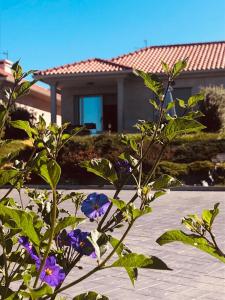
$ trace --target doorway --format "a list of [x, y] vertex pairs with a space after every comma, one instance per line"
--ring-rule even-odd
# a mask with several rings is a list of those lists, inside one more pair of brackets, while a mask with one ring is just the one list
[[80, 121], [81, 125], [89, 124], [93, 124], [95, 128], [96, 129], [90, 129], [91, 133], [92, 134], [96, 134], [103, 131], [103, 103], [102, 96], [83, 96], [85, 97], [80, 97]]

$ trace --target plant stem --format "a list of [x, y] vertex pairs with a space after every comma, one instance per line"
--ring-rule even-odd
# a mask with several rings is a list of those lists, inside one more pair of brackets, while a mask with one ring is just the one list
[[57, 219], [56, 221], [57, 202], [57, 200], [56, 189], [54, 188], [52, 189], [53, 197], [53, 202], [51, 216], [51, 226], [49, 236], [49, 238], [46, 250], [44, 254], [43, 261], [42, 259], [41, 265], [38, 271], [34, 284], [34, 288], [36, 288], [40, 275], [45, 264], [47, 258], [50, 251], [52, 242], [54, 238], [54, 233]]
[[9, 276], [8, 271], [7, 261], [6, 250], [5, 240], [2, 226], [0, 226], [0, 236], [2, 247], [2, 254], [4, 267], [5, 279], [5, 288], [3, 298], [4, 299], [7, 294], [8, 288], [10, 284]]
[[219, 247], [215, 239], [215, 237], [211, 230], [207, 230], [211, 238], [216, 249], [221, 255], [225, 257], [225, 253], [223, 253], [223, 252]]
[[[167, 85], [165, 89], [165, 94], [164, 92], [163, 98], [161, 102], [159, 119], [157, 123], [156, 127], [154, 131], [153, 136], [150, 143], [146, 150], [142, 155], [142, 156], [138, 162], [135, 166], [130, 174], [124, 180], [120, 187], [118, 188], [117, 189], [113, 197], [114, 198], [116, 199], [120, 193], [123, 187], [130, 178], [136, 169], [142, 164], [143, 160], [144, 159], [154, 143], [157, 136], [157, 133], [160, 127], [164, 113], [163, 111], [163, 107], [167, 93], [171, 83], [170, 84], [170, 80], [168, 80]], [[97, 230], [100, 231], [103, 224], [112, 208], [113, 204], [111, 203], [108, 208], [102, 219], [100, 221]], [[136, 196], [135, 200], [137, 198]]]

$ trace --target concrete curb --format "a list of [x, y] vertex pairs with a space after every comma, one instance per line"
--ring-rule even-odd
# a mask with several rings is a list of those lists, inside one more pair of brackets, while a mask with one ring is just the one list
[[[114, 190], [115, 188], [111, 185], [73, 185], [69, 184], [67, 185], [58, 185], [58, 189], [61, 190], [79, 190], [84, 189], [89, 190]], [[182, 186], [180, 187], [172, 188], [169, 190], [174, 191], [206, 191], [204, 192], [212, 191], [216, 192], [225, 191], [225, 186], [210, 186], [206, 187], [202, 186]], [[38, 185], [27, 185], [28, 188], [33, 189], [44, 189], [48, 190], [51, 188], [47, 185], [40, 185], [36, 184]], [[133, 185], [125, 185], [123, 189], [124, 190], [135, 190], [135, 186]], [[5, 187], [0, 187], [0, 189], [6, 189], [10, 187], [11, 186], [3, 186]]]

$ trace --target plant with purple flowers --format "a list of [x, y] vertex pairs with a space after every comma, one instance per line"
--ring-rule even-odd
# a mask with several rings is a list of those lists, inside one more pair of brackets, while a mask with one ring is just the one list
[[34, 262], [38, 264], [39, 262], [40, 264], [40, 259], [34, 247], [27, 237], [23, 236], [18, 239], [19, 244], [21, 244], [26, 250], [32, 260], [34, 260]]
[[[40, 279], [48, 284], [53, 287], [56, 287], [60, 285], [64, 280], [66, 275], [62, 268], [61, 268], [57, 265], [56, 264], [56, 260], [54, 256], [49, 256], [46, 260], [45, 264], [40, 274]], [[40, 263], [39, 266], [37, 267], [40, 267]]]
[[119, 173], [125, 175], [130, 174], [132, 172], [132, 168], [130, 164], [127, 160], [119, 160], [115, 163], [115, 167], [118, 172]]
[[68, 238], [72, 247], [80, 254], [88, 256], [92, 256], [92, 257], [96, 258], [95, 251], [93, 245], [88, 238], [90, 235], [90, 233], [88, 232], [82, 232], [79, 228], [68, 233]]
[[104, 194], [91, 193], [83, 202], [81, 206], [81, 210], [86, 216], [92, 220], [96, 219], [104, 215], [110, 205], [110, 202], [107, 196]]
[[[157, 257], [134, 253], [125, 245], [125, 239], [137, 219], [152, 212], [151, 203], [165, 193], [167, 189], [180, 183], [166, 174], [156, 179], [155, 171], [167, 146], [173, 140], [183, 134], [198, 131], [204, 128], [196, 119], [200, 113], [191, 111], [202, 98], [199, 94], [190, 98], [187, 104], [182, 100], [176, 100], [178, 105], [186, 108], [187, 112], [183, 117], [170, 116], [171, 109], [175, 104], [175, 100], [166, 105], [166, 96], [174, 80], [187, 64], [186, 60], [180, 60], [171, 69], [166, 63], [161, 64], [168, 82], [155, 75], [136, 71], [136, 75], [142, 78], [145, 84], [158, 100], [149, 100], [159, 115], [157, 122], [139, 121], [135, 126], [139, 133], [138, 138], [123, 134], [120, 141], [126, 145], [127, 150], [119, 155], [118, 161], [114, 164], [105, 158], [92, 159], [79, 164], [84, 168], [112, 184], [114, 189], [114, 195], [110, 198], [107, 194], [94, 192], [86, 196], [82, 193], [60, 193], [57, 188], [61, 175], [61, 168], [57, 161], [60, 150], [73, 136], [79, 132], [82, 128], [75, 129], [68, 134], [68, 123], [61, 126], [54, 124], [47, 125], [42, 116], [34, 127], [25, 121], [9, 121], [9, 112], [17, 98], [27, 93], [34, 82], [28, 82], [23, 79], [33, 71], [24, 73], [18, 61], [13, 65], [12, 69], [14, 80], [13, 86], [5, 91], [5, 97], [0, 108], [0, 137], [2, 137], [5, 125], [14, 127], [25, 131], [27, 135], [27, 141], [17, 141], [22, 149], [28, 146], [32, 149], [30, 156], [26, 162], [16, 163], [15, 158], [19, 151], [12, 146], [13, 141], [0, 140], [0, 153], [6, 153], [0, 160], [0, 166], [7, 164], [7, 169], [0, 169], [0, 185], [11, 184], [9, 189], [0, 199], [0, 229], [1, 263], [0, 292], [0, 299], [49, 299], [53, 300], [64, 291], [88, 278], [92, 275], [106, 268], [124, 268], [133, 285], [138, 278], [138, 269], [143, 268], [169, 270], [166, 264]], [[203, 247], [198, 247], [224, 261], [223, 253], [219, 249], [211, 230], [212, 223], [218, 212], [218, 205], [212, 210], [203, 212], [202, 219], [194, 215], [184, 219], [183, 223], [195, 233], [195, 237], [176, 231], [176, 239], [193, 245], [197, 238], [201, 240]], [[26, 177], [32, 173], [40, 177], [49, 185], [51, 191], [27, 191], [31, 202], [23, 202], [21, 188], [26, 185]], [[141, 164], [156, 143], [160, 150], [150, 170], [144, 176]], [[132, 177], [135, 183], [135, 189], [131, 198], [127, 201], [120, 199], [120, 195], [125, 185]], [[109, 299], [92, 291], [89, 291], [73, 299]], [[14, 188], [19, 192], [21, 203], [16, 203], [9, 195]], [[169, 242], [175, 235], [170, 232], [157, 241], [161, 244]], [[87, 270], [83, 261], [84, 257], [88, 259], [94, 258], [94, 268]], [[72, 281], [68, 283], [64, 282], [68, 275], [75, 267], [77, 271]], [[118, 231], [119, 239], [112, 236], [113, 232], [122, 227], [124, 232]], [[64, 205], [66, 201], [70, 203], [71, 211], [66, 211]], [[21, 286], [16, 291], [14, 285], [15, 280]], [[205, 236], [206, 232], [212, 237], [212, 243]], [[80, 275], [79, 270], [83, 268], [86, 273]], [[85, 224], [86, 219], [94, 222]], [[87, 231], [87, 226], [92, 228]]]

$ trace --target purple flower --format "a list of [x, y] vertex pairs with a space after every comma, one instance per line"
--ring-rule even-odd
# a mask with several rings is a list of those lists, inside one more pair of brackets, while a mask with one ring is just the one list
[[64, 228], [58, 235], [56, 239], [56, 241], [59, 247], [68, 246], [70, 246], [71, 245], [70, 241], [70, 237], [69, 239], [68, 234], [66, 230]]
[[121, 174], [127, 174], [131, 173], [132, 169], [128, 161], [126, 160], [120, 160], [116, 162], [115, 167], [117, 171]]
[[[40, 279], [45, 282], [49, 285], [55, 287], [62, 283], [66, 276], [64, 270], [57, 265], [56, 264], [56, 260], [54, 256], [49, 256], [46, 260], [45, 264], [42, 270], [40, 275]], [[40, 266], [40, 265], [36, 267], [39, 268]]]
[[79, 228], [68, 233], [68, 238], [70, 241], [71, 246], [79, 253], [83, 255], [91, 256], [94, 258], [96, 257], [94, 248], [91, 242], [90, 242], [87, 237], [91, 234], [88, 232], [82, 232]]
[[88, 217], [91, 219], [94, 219], [104, 215], [108, 208], [110, 204], [110, 202], [108, 198], [105, 194], [102, 194], [92, 193], [84, 200], [81, 207], [81, 211]]
[[33, 245], [30, 243], [28, 238], [24, 236], [23, 236], [21, 237], [20, 237], [18, 241], [26, 250], [30, 256], [35, 262], [36, 263], [40, 263], [40, 259]]

